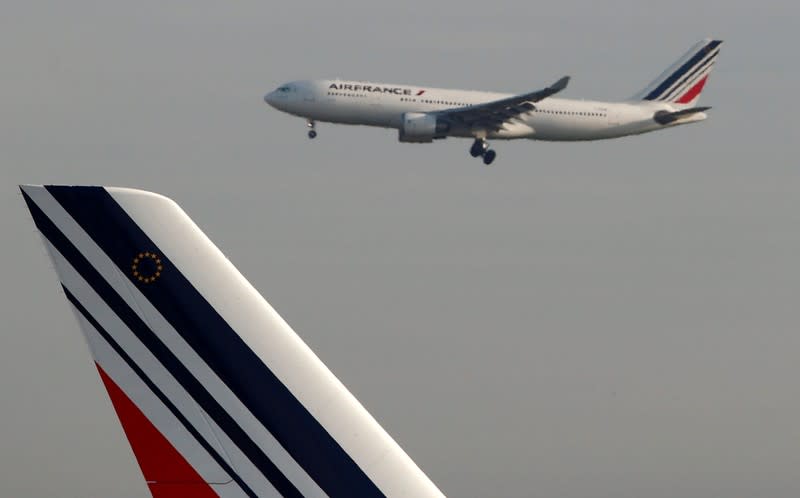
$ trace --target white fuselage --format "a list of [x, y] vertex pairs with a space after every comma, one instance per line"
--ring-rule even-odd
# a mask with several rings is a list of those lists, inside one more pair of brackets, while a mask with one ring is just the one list
[[[402, 125], [404, 113], [426, 113], [481, 104], [507, 98], [512, 94], [336, 80], [306, 80], [289, 83], [266, 95], [264, 101], [279, 110], [314, 121], [381, 127], [399, 129]], [[659, 111], [676, 112], [685, 106], [663, 102], [640, 101], [608, 102], [566, 99], [551, 97], [536, 103], [535, 108], [510, 120], [499, 131], [488, 131], [456, 128], [448, 132], [447, 136], [511, 139], [522, 138], [553, 141], [599, 140], [649, 132], [677, 125], [705, 120], [705, 113], [696, 113], [666, 125], [655, 122], [652, 116]]]

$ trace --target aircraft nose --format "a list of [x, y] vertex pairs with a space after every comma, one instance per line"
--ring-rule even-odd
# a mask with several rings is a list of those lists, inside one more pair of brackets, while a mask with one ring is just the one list
[[276, 109], [280, 110], [284, 110], [287, 106], [289, 102], [289, 94], [286, 89], [286, 86], [282, 86], [277, 89], [270, 92], [265, 95], [264, 98], [265, 103]]

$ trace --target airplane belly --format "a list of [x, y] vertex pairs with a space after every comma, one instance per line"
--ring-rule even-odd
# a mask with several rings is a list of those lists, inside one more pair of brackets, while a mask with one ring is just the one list
[[594, 139], [596, 135], [599, 131], [598, 126], [594, 126], [589, 123], [571, 124], [559, 122], [556, 120], [544, 119], [534, 123], [535, 132], [532, 138], [539, 140], [556, 141], [570, 141], [589, 140]]
[[619, 136], [616, 127], [610, 126], [605, 116], [585, 116], [565, 118], [553, 116], [537, 116], [536, 120], [532, 123], [535, 131], [533, 139], [547, 141], [587, 141], [604, 139]]

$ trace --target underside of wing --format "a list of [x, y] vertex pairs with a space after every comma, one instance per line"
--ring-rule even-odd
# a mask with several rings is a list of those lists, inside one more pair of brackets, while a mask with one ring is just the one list
[[512, 119], [530, 111], [536, 108], [534, 104], [563, 90], [568, 84], [570, 77], [564, 76], [551, 86], [537, 91], [477, 105], [440, 111], [436, 113], [438, 118], [446, 120], [459, 127], [475, 129], [482, 129], [488, 131], [499, 131], [505, 123]]

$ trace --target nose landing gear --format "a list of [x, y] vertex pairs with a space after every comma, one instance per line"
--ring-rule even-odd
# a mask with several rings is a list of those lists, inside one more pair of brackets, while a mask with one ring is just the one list
[[307, 123], [307, 127], [309, 128], [308, 135], [309, 139], [314, 139], [317, 135], [317, 133], [315, 129], [315, 122], [312, 120], [308, 120]]
[[489, 144], [485, 140], [480, 138], [476, 138], [472, 145], [470, 149], [470, 155], [473, 157], [477, 157], [482, 156], [484, 164], [489, 165], [493, 162], [496, 157], [496, 152], [489, 148]]

